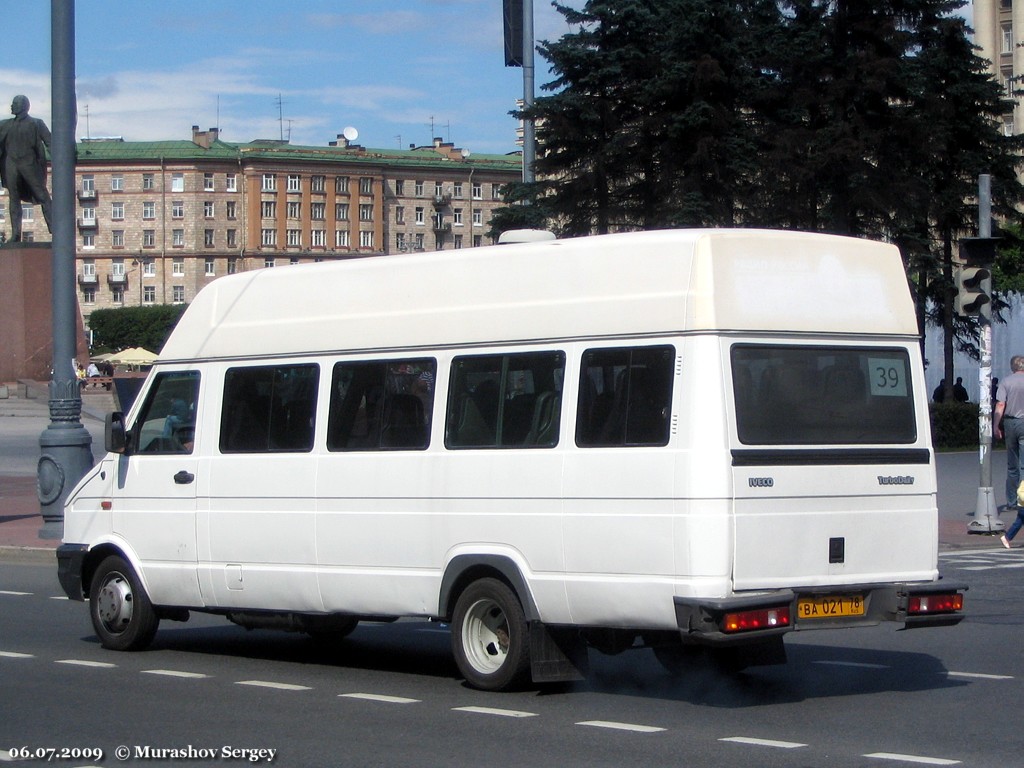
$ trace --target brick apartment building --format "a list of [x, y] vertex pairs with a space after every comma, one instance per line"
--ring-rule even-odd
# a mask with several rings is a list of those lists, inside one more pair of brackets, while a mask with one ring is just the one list
[[[194, 125], [192, 141], [127, 142], [119, 139], [84, 140], [76, 149], [76, 267], [79, 301], [85, 320], [95, 308], [189, 302], [203, 286], [222, 275], [249, 270], [320, 261], [476, 246], [491, 242], [486, 234], [494, 208], [502, 206], [501, 187], [522, 177], [521, 155], [473, 155], [436, 138], [431, 146], [396, 150], [368, 149], [339, 137], [327, 147], [294, 146], [284, 141], [223, 142], [215, 129], [201, 131]], [[50, 240], [41, 216], [32, 206], [24, 206], [23, 229], [25, 239]], [[0, 204], [3, 231], [10, 236], [6, 199]]]

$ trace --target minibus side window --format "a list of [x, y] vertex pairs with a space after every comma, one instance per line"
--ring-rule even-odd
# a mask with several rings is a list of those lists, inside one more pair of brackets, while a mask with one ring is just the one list
[[132, 441], [135, 447], [134, 454], [191, 454], [193, 449], [195, 422], [200, 376], [197, 371], [178, 371], [158, 374], [136, 421], [132, 431]]
[[229, 368], [225, 376], [220, 439], [220, 451], [224, 453], [307, 452], [313, 447], [317, 389], [319, 367], [313, 364]]
[[561, 351], [532, 353], [458, 357], [452, 362], [445, 440], [447, 448], [543, 448], [556, 446], [558, 441], [565, 357]]
[[333, 371], [327, 431], [327, 448], [332, 451], [422, 450], [429, 446], [436, 368], [435, 359], [415, 359], [365, 362], [344, 362], [336, 364]]
[[600, 349], [588, 350], [583, 354], [575, 441], [579, 447], [643, 446], [664, 446], [669, 440], [675, 349], [670, 346]]
[[797, 345], [737, 344], [731, 349], [732, 373], [738, 437], [743, 444], [793, 445], [914, 443], [917, 438], [914, 401], [908, 353], [905, 349], [860, 347], [826, 347]]

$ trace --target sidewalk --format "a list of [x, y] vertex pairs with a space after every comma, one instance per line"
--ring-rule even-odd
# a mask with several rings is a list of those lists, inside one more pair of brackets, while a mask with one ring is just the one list
[[[17, 438], [22, 453], [15, 469], [0, 467], [0, 553], [8, 560], [13, 558], [49, 562], [54, 558], [53, 552], [61, 541], [39, 538], [42, 521], [33, 468], [39, 456], [38, 437], [49, 423], [46, 384], [40, 383], [29, 391], [29, 396], [0, 399], [0, 442]], [[997, 534], [968, 534], [969, 510], [946, 508], [953, 505], [964, 506], [963, 498], [952, 500], [942, 493], [940, 482], [938, 536], [940, 550], [1000, 547]], [[82, 422], [93, 436], [92, 454], [98, 459], [103, 453], [102, 431], [105, 414], [115, 408], [115, 398], [110, 392], [87, 390], [83, 395]], [[944, 474], [944, 464], [954, 461], [951, 454], [938, 454], [937, 460], [940, 477]], [[20, 437], [12, 438], [8, 424], [16, 421]], [[1002, 462], [997, 460], [995, 474], [1001, 480], [1004, 470]], [[1008, 525], [1013, 519], [1007, 512], [1000, 519]], [[968, 495], [976, 493], [976, 478], [974, 484]]]

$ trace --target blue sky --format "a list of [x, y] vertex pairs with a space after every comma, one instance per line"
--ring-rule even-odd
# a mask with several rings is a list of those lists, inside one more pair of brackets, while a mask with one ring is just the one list
[[[349, 126], [358, 129], [358, 142], [368, 147], [399, 148], [430, 143], [434, 135], [477, 153], [514, 152], [516, 121], [508, 114], [523, 91], [522, 69], [503, 66], [502, 0], [136, 0], [76, 0], [76, 67], [79, 117], [76, 136], [121, 136], [134, 141], [191, 138], [191, 126], [220, 127], [222, 138], [233, 143], [284, 136], [296, 144], [324, 146]], [[50, 2], [26, 0], [3, 13], [3, 53], [0, 60], [0, 117], [15, 94], [24, 93], [32, 101], [32, 114], [50, 123]], [[534, 0], [536, 39], [554, 39], [570, 30], [548, 0]], [[551, 79], [543, 59], [537, 56], [536, 93]], [[582, 7], [584, 0], [562, 0], [567, 6]], [[961, 12], [970, 21], [973, 9], [968, 5]]]
[[[203, 129], [219, 125], [224, 140], [238, 142], [285, 136], [296, 144], [324, 146], [349, 126], [357, 128], [363, 146], [393, 148], [429, 144], [434, 135], [481, 154], [514, 152], [516, 121], [508, 114], [523, 91], [522, 69], [504, 67], [501, 0], [139, 0], [76, 0], [76, 69], [79, 118], [75, 136], [122, 136], [127, 140], [188, 139], [194, 124]], [[32, 114], [50, 122], [50, 2], [29, 0], [5, 11], [3, 21], [3, 54], [0, 58], [0, 115], [5, 115], [12, 96], [23, 92], [32, 102]], [[536, 38], [556, 39], [569, 29], [547, 0], [534, 0]], [[543, 59], [537, 57], [536, 89], [551, 79]], [[584, 0], [569, 0], [567, 4], [579, 8]]]

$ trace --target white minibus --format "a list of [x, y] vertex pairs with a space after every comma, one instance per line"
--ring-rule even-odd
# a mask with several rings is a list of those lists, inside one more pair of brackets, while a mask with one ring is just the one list
[[362, 622], [419, 617], [449, 623], [457, 667], [470, 685], [491, 691], [585, 674], [588, 647], [609, 653], [648, 646], [676, 674], [698, 653], [730, 667], [783, 662], [785, 633], [896, 622], [904, 628], [954, 624], [962, 618], [964, 586], [941, 581], [937, 568], [936, 477], [917, 323], [900, 254], [892, 245], [820, 234], [733, 229], [629, 233], [258, 270], [219, 278], [201, 291], [175, 327], [130, 411], [107, 417], [106, 454], [68, 496], [59, 580], [70, 598], [88, 601], [95, 631], [106, 648], [128, 650], [146, 647], [162, 619], [185, 620], [191, 610], [219, 614], [245, 627], [273, 627], [340, 639]]

